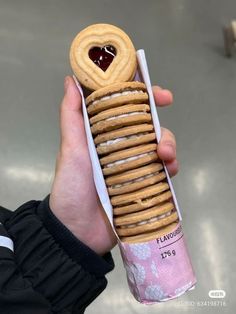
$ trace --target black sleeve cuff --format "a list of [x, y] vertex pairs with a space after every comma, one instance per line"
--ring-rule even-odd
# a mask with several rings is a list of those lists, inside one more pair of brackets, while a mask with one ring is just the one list
[[[43, 296], [50, 304], [54, 312], [57, 313], [66, 309], [73, 312], [72, 309], [79, 309], [79, 313], [89, 304], [105, 289], [107, 282], [104, 273], [110, 270], [113, 266], [105, 259], [98, 256], [81, 243], [62, 225], [63, 232], [64, 236], [57, 241], [51, 232], [51, 228], [57, 230], [56, 234], [60, 233], [56, 227], [59, 222], [55, 220], [47, 218], [40, 219], [41, 215], [45, 214], [48, 209], [45, 205], [47, 202], [47, 198], [44, 202], [31, 201], [24, 204], [14, 212], [12, 212], [11, 217], [5, 221], [4, 226], [9, 236], [14, 243], [14, 256], [16, 264], [19, 268], [24, 280], [29, 281], [32, 286], [33, 290]], [[85, 265], [85, 258], [81, 257], [83, 254], [87, 254], [87, 259], [94, 258], [93, 263], [99, 263], [100, 267], [93, 267], [92, 261], [90, 267], [91, 271], [87, 271]], [[47, 229], [43, 223], [47, 220]], [[81, 265], [81, 260], [84, 265]]]
[[92, 250], [87, 246], [76, 238], [60, 221], [52, 212], [49, 206], [49, 194], [39, 205], [37, 209], [37, 213], [43, 222], [44, 225], [48, 232], [52, 235], [55, 240], [63, 249], [70, 257], [83, 267], [83, 269], [97, 276], [103, 276], [114, 268], [114, 263], [110, 252], [106, 254], [102, 257], [98, 255]]

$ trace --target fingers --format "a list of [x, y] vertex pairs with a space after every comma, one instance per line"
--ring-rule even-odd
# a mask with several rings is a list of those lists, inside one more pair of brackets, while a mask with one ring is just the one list
[[167, 161], [171, 161], [175, 159], [176, 159], [176, 143], [175, 138], [172, 132], [165, 128], [162, 128], [162, 134], [161, 139], [158, 146], [158, 154], [162, 160]]
[[170, 91], [166, 89], [162, 89], [161, 87], [157, 86], [153, 86], [153, 93], [156, 105], [159, 106], [167, 106], [171, 104], [172, 104], [173, 100], [173, 95]]
[[79, 149], [82, 146], [86, 145], [86, 140], [82, 113], [81, 104], [81, 96], [76, 86], [74, 81], [71, 77], [67, 76], [64, 83], [65, 93], [61, 106], [60, 118], [61, 138], [61, 148]]
[[160, 158], [164, 161], [171, 176], [177, 174], [179, 166], [176, 157], [176, 142], [174, 134], [166, 128], [162, 128], [162, 134], [161, 139], [158, 145], [158, 154]]
[[[177, 174], [179, 169], [179, 165], [177, 160], [176, 157], [176, 142], [174, 134], [170, 131], [168, 129], [162, 128], [162, 134], [160, 142], [158, 146], [158, 154], [160, 158], [164, 161], [170, 176], [173, 176]], [[166, 89], [162, 89], [161, 87], [157, 86], [153, 86], [153, 91], [154, 99], [157, 107], [158, 106], [163, 107], [172, 104], [173, 100], [173, 95], [170, 91]]]
[[168, 172], [171, 177], [175, 176], [177, 174], [179, 170], [179, 164], [177, 160], [176, 159], [170, 162], [165, 162], [165, 164], [167, 168]]

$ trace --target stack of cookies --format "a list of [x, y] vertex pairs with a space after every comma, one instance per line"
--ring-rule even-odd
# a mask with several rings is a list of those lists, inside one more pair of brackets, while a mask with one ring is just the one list
[[[114, 220], [114, 225], [121, 241], [130, 242], [146, 241], [157, 237], [162, 233], [172, 229], [178, 219], [178, 216], [171, 198], [172, 196], [166, 179], [166, 175], [162, 163], [159, 159], [157, 153], [157, 143], [151, 115], [147, 92], [144, 84], [140, 82], [124, 82], [114, 84], [97, 90], [87, 97], [86, 101], [87, 109], [90, 119], [91, 129], [110, 198], [113, 206]], [[165, 228], [169, 226], [168, 230]]]
[[114, 217], [114, 224], [117, 234], [123, 242], [145, 242], [156, 238], [173, 230], [177, 224], [178, 216], [174, 205], [163, 165], [157, 154], [157, 143], [150, 110], [149, 99], [145, 84], [132, 80], [137, 69], [136, 51], [129, 37], [120, 29], [112, 25], [104, 24], [97, 24], [88, 27], [79, 33], [75, 38], [71, 46], [70, 57], [72, 68], [78, 79], [87, 89], [93, 91], [86, 99], [87, 110], [90, 121], [91, 129], [113, 209]]

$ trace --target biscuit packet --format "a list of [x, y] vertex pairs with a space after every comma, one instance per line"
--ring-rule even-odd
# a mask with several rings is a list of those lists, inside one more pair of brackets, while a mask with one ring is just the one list
[[[137, 301], [144, 304], [150, 304], [169, 300], [177, 297], [194, 288], [196, 281], [195, 276], [188, 253], [181, 225], [181, 214], [172, 183], [167, 170], [164, 164], [165, 180], [168, 184], [171, 194], [171, 198], [177, 218], [177, 222], [166, 227], [165, 232], [161, 234], [157, 232], [155, 237], [146, 238], [142, 238], [137, 241], [125, 241], [120, 239], [127, 239], [117, 234], [117, 230], [123, 231], [119, 228], [115, 228], [113, 217], [113, 209], [104, 177], [104, 175], [96, 148], [91, 130], [90, 122], [83, 88], [80, 84], [75, 74], [74, 79], [82, 97], [82, 106], [87, 140], [93, 171], [95, 185], [99, 198], [118, 240], [118, 244], [126, 271], [128, 284], [131, 292]], [[157, 143], [161, 140], [161, 129], [154, 99], [152, 92], [152, 88], [144, 50], [139, 50], [136, 52], [137, 62], [137, 69], [133, 81], [143, 82], [146, 86], [149, 100], [151, 118], [154, 127]]]

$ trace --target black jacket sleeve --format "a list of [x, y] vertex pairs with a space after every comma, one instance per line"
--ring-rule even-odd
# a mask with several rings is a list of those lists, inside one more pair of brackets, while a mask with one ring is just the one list
[[49, 207], [49, 196], [43, 201], [32, 201], [28, 202], [13, 212], [0, 208], [0, 236], [11, 239], [14, 244], [14, 252], [0, 243], [0, 314], [46, 314], [56, 313], [71, 314], [83, 313], [85, 309], [105, 288], [107, 283], [105, 274], [114, 268], [113, 261], [110, 252], [102, 257], [99, 256], [76, 238], [73, 235], [52, 213]]

